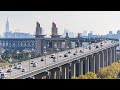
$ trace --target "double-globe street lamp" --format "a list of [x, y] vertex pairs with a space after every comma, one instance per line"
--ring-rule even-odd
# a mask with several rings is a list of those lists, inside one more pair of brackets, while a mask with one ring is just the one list
[[46, 47], [44, 47], [44, 51], [45, 59], [45, 66], [46, 64], [46, 56], [47, 52], [46, 51]]
[[57, 62], [58, 60], [58, 53], [59, 49], [58, 48], [56, 49], [57, 53]]
[[77, 44], [75, 45], [76, 51], [77, 54]]
[[30, 70], [30, 61], [31, 55], [30, 52], [28, 56], [29, 60], [29, 72]]
[[18, 61], [18, 56], [20, 52], [19, 51], [18, 49], [16, 53], [17, 53], [17, 59]]
[[[12, 58], [11, 57], [9, 58], [10, 70], [11, 70], [12, 64]], [[10, 77], [11, 75], [11, 71], [10, 72]]]

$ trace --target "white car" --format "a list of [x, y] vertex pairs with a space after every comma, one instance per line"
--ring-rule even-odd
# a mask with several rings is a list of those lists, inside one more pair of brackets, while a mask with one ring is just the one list
[[50, 58], [51, 56], [51, 58], [55, 57], [55, 54], [51, 54]]
[[33, 67], [35, 67], [39, 64], [36, 62], [34, 64], [33, 62]]
[[31, 61], [31, 64], [35, 63], [35, 61]]
[[0, 69], [0, 73], [3, 73], [5, 71], [2, 69]]
[[8, 76], [7, 73], [1, 73], [0, 76], [1, 79], [6, 78]]
[[19, 65], [17, 69], [22, 69], [22, 68], [21, 64], [20, 67]]

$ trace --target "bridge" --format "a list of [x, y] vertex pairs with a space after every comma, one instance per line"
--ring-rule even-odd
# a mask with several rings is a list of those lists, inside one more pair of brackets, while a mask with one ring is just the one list
[[[30, 77], [36, 79], [70, 79], [71, 77], [75, 77], [81, 75], [81, 74], [85, 74], [90, 71], [97, 73], [99, 69], [108, 66], [112, 64], [112, 63], [117, 61], [116, 56], [116, 48], [119, 44], [119, 42], [118, 41], [108, 40], [104, 40], [106, 41], [102, 41], [95, 43], [97, 44], [91, 44], [88, 46], [86, 47], [81, 46], [76, 48], [63, 51], [56, 53], [54, 53], [56, 58], [56, 60], [54, 63], [52, 58], [49, 57], [52, 55], [48, 55], [26, 61], [21, 62], [22, 67], [27, 70], [25, 72], [21, 72], [21, 70], [14, 69], [14, 65], [13, 67], [11, 67], [13, 71], [10, 73], [8, 73], [8, 76], [4, 79], [26, 79]], [[38, 66], [37, 67], [33, 67], [32, 64], [30, 64], [33, 60], [37, 62], [38, 64]], [[67, 52], [68, 56], [69, 57], [64, 57], [64, 53], [65, 55]], [[4, 69], [5, 73], [9, 67], [8, 67]], [[41, 58], [45, 59], [43, 60], [45, 61], [41, 61]], [[70, 53], [68, 53], [68, 51], [72, 52]], [[91, 49], [88, 47], [91, 46]], [[98, 48], [95, 47], [98, 46]], [[73, 54], [76, 53], [76, 55]], [[62, 55], [61, 56], [61, 57], [58, 56]], [[80, 52], [81, 51], [83, 52]]]

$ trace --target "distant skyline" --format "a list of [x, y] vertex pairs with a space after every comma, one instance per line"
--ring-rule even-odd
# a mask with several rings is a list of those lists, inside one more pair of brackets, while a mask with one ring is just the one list
[[70, 32], [79, 33], [77, 32], [83, 33], [85, 30], [88, 34], [88, 32], [93, 31], [93, 34], [106, 34], [110, 32], [108, 31], [113, 31], [113, 33], [117, 33], [115, 32], [120, 29], [120, 11], [0, 11], [0, 34], [4, 34], [2, 33], [5, 32], [5, 28], [7, 19], [8, 17], [9, 23], [10, 31], [15, 31], [23, 32], [27, 33], [34, 34], [36, 29], [36, 22], [38, 21], [43, 29], [44, 30], [44, 34], [50, 35], [51, 33], [52, 22], [55, 22], [58, 28], [58, 32], [59, 34], [63, 34], [65, 29], [69, 30]]

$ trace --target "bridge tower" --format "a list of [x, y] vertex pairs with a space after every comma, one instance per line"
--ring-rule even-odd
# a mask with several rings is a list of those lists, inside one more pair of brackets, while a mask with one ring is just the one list
[[59, 48], [60, 48], [60, 44], [59, 39], [61, 35], [58, 35], [58, 28], [57, 28], [55, 23], [53, 21], [52, 24], [52, 33], [51, 38], [54, 38], [54, 41], [50, 42], [52, 43], [52, 53], [56, 47]]
[[42, 27], [40, 27], [40, 25], [37, 21], [36, 25], [36, 29], [35, 42], [36, 42], [35, 49], [36, 55], [39, 56], [43, 55], [44, 51], [44, 36], [46, 35], [42, 35]]
[[81, 37], [79, 32], [77, 37], [78, 39], [78, 40], [76, 44], [77, 44], [78, 47], [82, 46], [82, 42]]

